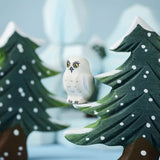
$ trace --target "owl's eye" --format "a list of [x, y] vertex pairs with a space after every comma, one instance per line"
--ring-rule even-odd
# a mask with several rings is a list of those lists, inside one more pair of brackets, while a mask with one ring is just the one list
[[78, 68], [79, 67], [79, 63], [78, 62], [74, 62], [73, 65], [74, 68]]
[[66, 67], [70, 67], [70, 62], [68, 60], [66, 65], [68, 66]]

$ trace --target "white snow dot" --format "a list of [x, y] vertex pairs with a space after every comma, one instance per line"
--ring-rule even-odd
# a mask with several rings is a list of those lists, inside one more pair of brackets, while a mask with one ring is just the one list
[[36, 81], [32, 80], [29, 82], [33, 85], [36, 83], [34, 82]]
[[106, 110], [107, 113], [111, 111], [110, 110]]
[[96, 111], [94, 111], [94, 114], [97, 115], [99, 113]]
[[38, 99], [39, 102], [43, 102], [43, 100], [41, 97], [39, 98]]
[[143, 50], [146, 52], [148, 52], [148, 49]]
[[24, 150], [23, 149], [23, 146], [19, 146], [18, 149], [20, 151]]
[[8, 152], [4, 152], [4, 156], [7, 157], [9, 156], [9, 153]]
[[33, 111], [34, 113], [38, 113], [38, 108], [34, 108]]
[[1, 103], [0, 101], [0, 107], [4, 106], [3, 105], [2, 101]]
[[89, 138], [84, 139], [87, 141], [88, 141], [91, 139]]
[[14, 64], [14, 60], [10, 60], [10, 64]]
[[23, 91], [21, 94], [22, 97], [25, 97], [25, 93]]
[[35, 64], [36, 62], [34, 58], [31, 62], [33, 63], [31, 64]]
[[22, 65], [21, 69], [22, 67], [22, 70], [26, 70], [27, 69], [26, 65]]
[[11, 107], [9, 107], [8, 110], [10, 112], [14, 109]]
[[8, 99], [11, 99], [12, 97], [11, 93], [10, 95], [9, 93], [7, 96]]
[[147, 76], [148, 75], [143, 75], [143, 79], [144, 77], [146, 80]]
[[146, 156], [147, 154], [148, 153], [144, 150], [143, 150], [140, 152], [142, 156]]
[[21, 74], [23, 74], [23, 70], [21, 69], [19, 69], [18, 73]]
[[42, 76], [42, 73], [40, 72], [38, 72], [38, 76]]
[[147, 122], [146, 125], [147, 128], [150, 128], [151, 126], [151, 124]]
[[19, 120], [21, 119], [21, 115], [19, 114], [17, 114], [16, 119]]
[[144, 89], [144, 93], [148, 93], [148, 89]]
[[22, 113], [23, 112], [23, 108], [19, 108], [19, 112]]
[[135, 86], [133, 86], [131, 87], [132, 91], [135, 91], [136, 87], [135, 89]]
[[15, 129], [13, 132], [14, 135], [17, 136], [20, 134], [18, 129]]
[[6, 160], [2, 157], [0, 157], [0, 160]]
[[0, 87], [0, 91], [2, 92], [4, 90], [3, 87]]
[[160, 58], [159, 57], [158, 62], [160, 62]]
[[20, 152], [18, 152], [17, 155], [20, 156], [23, 154]]
[[132, 69], [135, 70], [136, 70], [136, 66], [134, 65], [132, 65]]
[[121, 137], [121, 140], [124, 141], [125, 139], [125, 137]]
[[122, 80], [117, 80], [117, 83], [120, 84], [122, 83]]
[[147, 69], [146, 74], [149, 74], [149, 71]]
[[48, 69], [47, 72], [47, 74], [50, 74], [51, 73]]
[[23, 53], [24, 52], [23, 45], [21, 44], [17, 44], [17, 47], [20, 53]]
[[103, 136], [101, 136], [100, 139], [103, 140], [106, 138]]
[[51, 130], [51, 127], [49, 126], [47, 126], [47, 130]]
[[4, 72], [0, 72], [0, 75], [3, 76], [4, 74]]
[[131, 117], [135, 117], [135, 114], [131, 114]]
[[151, 33], [149, 31], [147, 34], [148, 37], [151, 37]]
[[23, 88], [19, 87], [21, 88], [18, 88], [18, 92], [21, 92], [19, 93], [23, 92]]
[[156, 118], [153, 114], [151, 117], [152, 120], [155, 120]]
[[8, 86], [10, 84], [10, 80], [6, 79], [8, 80], [5, 81]]
[[124, 103], [120, 103], [120, 106], [124, 106]]
[[118, 95], [115, 95], [115, 98], [118, 98]]
[[122, 122], [121, 121], [120, 126], [124, 126], [124, 123]]
[[145, 45], [141, 45], [141, 48], [145, 49], [143, 48], [147, 47]]
[[144, 134], [141, 136], [144, 138], [146, 138], [146, 135]]
[[33, 126], [34, 130], [38, 130], [38, 126], [36, 125]]
[[148, 101], [151, 102], [153, 101], [153, 98], [149, 98]]
[[28, 101], [31, 102], [33, 101], [33, 97], [28, 97]]

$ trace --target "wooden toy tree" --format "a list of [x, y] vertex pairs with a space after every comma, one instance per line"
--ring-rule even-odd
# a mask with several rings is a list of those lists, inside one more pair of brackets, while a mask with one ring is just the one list
[[123, 65], [122, 65], [114, 71], [96, 76], [97, 79], [106, 84], [112, 87], [112, 89], [109, 94], [102, 99], [92, 103], [76, 105], [78, 109], [86, 113], [96, 115], [101, 118], [97, 122], [79, 130], [69, 130], [66, 134], [66, 138], [70, 141], [76, 144], [83, 145], [97, 144], [100, 143], [107, 145], [114, 146], [120, 145], [124, 146], [124, 151], [120, 159], [121, 160], [158, 160], [160, 149], [160, 36], [156, 33], [140, 18], [136, 18], [132, 26], [129, 31], [119, 42], [114, 45], [111, 49], [118, 52], [131, 52], [130, 56]]
[[4, 33], [0, 39], [0, 159], [11, 160], [11, 159], [18, 160], [27, 160], [26, 140], [28, 135], [33, 131], [57, 131], [66, 128], [67, 126], [51, 120], [51, 118], [46, 111], [47, 108], [56, 107], [66, 106], [69, 104], [62, 102], [64, 101], [59, 100], [42, 85], [41, 80], [42, 78], [46, 78], [51, 76], [55, 76], [58, 72], [48, 68], [44, 64], [39, 58], [35, 52], [39, 42], [28, 37], [17, 28], [15, 24], [11, 22], [7, 27]]

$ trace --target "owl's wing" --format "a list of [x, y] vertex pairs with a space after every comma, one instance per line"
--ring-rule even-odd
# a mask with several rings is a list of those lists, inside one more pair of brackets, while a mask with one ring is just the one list
[[94, 90], [95, 85], [94, 78], [91, 74], [84, 74], [82, 77], [82, 81], [84, 89], [84, 96], [87, 98], [89, 98], [92, 94]]

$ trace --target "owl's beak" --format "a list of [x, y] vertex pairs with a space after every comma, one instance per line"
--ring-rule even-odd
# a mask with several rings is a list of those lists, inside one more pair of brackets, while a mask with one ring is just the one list
[[71, 72], [72, 73], [74, 69], [75, 68], [71, 67], [69, 69]]

